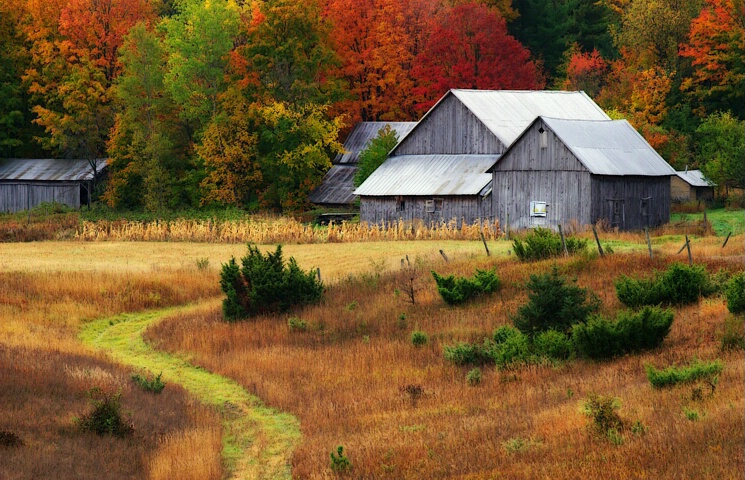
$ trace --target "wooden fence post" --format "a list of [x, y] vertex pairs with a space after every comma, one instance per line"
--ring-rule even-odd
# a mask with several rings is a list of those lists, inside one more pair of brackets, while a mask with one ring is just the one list
[[726, 245], [730, 237], [732, 232], [730, 231], [727, 236], [722, 246], [723, 249]]
[[601, 257], [604, 257], [604, 253], [597, 233], [595, 225], [592, 225], [592, 229], [597, 245], [599, 253]]
[[439, 252], [442, 256], [446, 262], [447, 263], [450, 261], [442, 249], [440, 249]]
[[692, 265], [692, 258], [690, 245], [689, 240], [687, 235], [685, 235], [686, 241], [687, 250], [688, 250], [689, 265]]
[[653, 254], [652, 250], [650, 237], [648, 228], [646, 228], [644, 229], [648, 248], [648, 250], [650, 258], [651, 260], [653, 258]]
[[564, 253], [565, 256], [569, 256], [568, 251], [566, 245], [565, 239], [562, 228], [561, 224], [558, 224], [558, 228], [560, 235], [562, 246]]
[[490, 252], [487, 245], [483, 232], [484, 231], [480, 231], [480, 235], [484, 246], [486, 251], [487, 256], [490, 256]]
[[506, 216], [506, 231], [505, 229], [506, 236], [506, 240], [509, 241], [510, 226], [510, 222], [509, 213], [507, 213]]
[[320, 282], [322, 281], [321, 276], [321, 271], [319, 266], [317, 269], [317, 271], [318, 281]]

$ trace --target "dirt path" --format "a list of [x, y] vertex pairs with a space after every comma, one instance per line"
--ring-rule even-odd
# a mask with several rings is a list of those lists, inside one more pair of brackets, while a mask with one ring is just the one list
[[86, 344], [102, 350], [119, 362], [138, 368], [143, 368], [155, 373], [162, 372], [163, 381], [180, 384], [202, 403], [217, 407], [223, 421], [223, 460], [230, 473], [230, 478], [245, 479], [270, 479], [291, 478], [290, 465], [291, 454], [300, 437], [299, 421], [291, 415], [265, 407], [258, 398], [250, 394], [233, 380], [192, 365], [183, 358], [155, 350], [143, 341], [142, 333], [150, 326], [175, 313], [205, 307], [209, 303], [142, 313], [125, 314], [92, 322], [84, 326], [79, 337]]

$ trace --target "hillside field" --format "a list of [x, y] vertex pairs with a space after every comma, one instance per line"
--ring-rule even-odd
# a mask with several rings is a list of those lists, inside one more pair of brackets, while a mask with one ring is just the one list
[[[602, 362], [578, 358], [499, 367], [482, 364], [480, 383], [466, 381], [474, 365], [457, 366], [444, 359], [443, 347], [461, 342], [479, 343], [501, 325], [511, 325], [518, 308], [527, 301], [526, 280], [532, 274], [558, 270], [601, 298], [600, 314], [611, 318], [625, 308], [617, 299], [613, 282], [621, 275], [644, 277], [686, 258], [678, 231], [653, 238], [651, 260], [641, 234], [618, 234], [602, 241], [616, 252], [600, 259], [591, 242], [585, 255], [523, 264], [516, 259], [510, 241], [489, 241], [490, 257], [480, 241], [415, 241], [285, 245], [285, 257], [294, 256], [303, 269], [320, 268], [327, 290], [321, 303], [289, 313], [230, 324], [222, 321], [218, 281], [220, 264], [246, 253], [243, 245], [177, 242], [49, 242], [0, 244], [0, 440], [19, 438], [20, 444], [0, 446], [0, 478], [226, 478], [260, 470], [236, 467], [235, 452], [225, 452], [230, 417], [237, 414], [228, 403], [203, 403], [193, 384], [172, 375], [159, 396], [144, 392], [128, 378], [134, 372], [158, 374], [158, 370], [128, 366], [111, 343], [100, 351], [79, 336], [94, 320], [104, 330], [149, 311], [165, 313], [144, 332], [145, 347], [231, 380], [276, 412], [297, 418], [300, 436], [291, 452], [274, 452], [278, 458], [287, 458], [292, 478], [741, 478], [744, 470], [745, 372], [742, 349], [722, 349], [724, 335], [742, 335], [742, 318], [731, 316], [720, 293], [706, 297], [691, 305], [675, 308], [671, 332], [659, 348]], [[75, 421], [91, 408], [85, 393], [96, 386], [118, 393], [135, 433], [122, 439], [78, 431]], [[461, 306], [449, 306], [439, 297], [431, 272], [469, 276], [477, 269], [495, 269], [503, 288]], [[723, 237], [695, 237], [691, 243], [694, 261], [718, 278], [743, 271], [743, 235], [738, 233], [722, 248]], [[647, 379], [644, 366], [686, 365], [695, 360], [722, 362], [723, 369], [713, 386], [700, 382], [655, 390]], [[583, 408], [591, 394], [614, 397], [623, 425], [614, 437], [593, 434]], [[415, 303], [408, 302], [402, 261], [407, 255], [414, 268]], [[246, 456], [271, 440], [261, 429], [242, 447]], [[351, 467], [332, 469], [330, 453], [342, 445]], [[428, 341], [419, 348], [412, 344], [412, 331], [425, 332]], [[191, 305], [186, 309], [165, 311], [179, 305]]]

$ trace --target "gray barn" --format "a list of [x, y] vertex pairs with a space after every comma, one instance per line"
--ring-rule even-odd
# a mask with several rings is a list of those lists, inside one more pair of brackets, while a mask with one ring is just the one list
[[[87, 201], [90, 186], [94, 178], [93, 166], [86, 160], [28, 159], [7, 159], [0, 161], [0, 212], [13, 212], [30, 209], [44, 202], [57, 202], [76, 208], [80, 207], [82, 198]], [[107, 165], [107, 159], [96, 159], [96, 172], [101, 173]]]
[[689, 201], [713, 201], [715, 184], [707, 179], [700, 170], [690, 170], [686, 169], [685, 171], [678, 171], [675, 176], [671, 178], [671, 190], [672, 200], [680, 202]]
[[472, 223], [478, 221], [492, 221], [496, 214], [490, 179], [489, 169], [527, 126], [539, 115], [575, 119], [609, 120], [608, 116], [583, 92], [450, 90], [423, 117], [392, 151], [388, 160], [355, 191], [361, 198], [361, 220], [372, 223], [391, 222], [397, 220], [436, 220]]
[[595, 121], [569, 120], [539, 117], [518, 138], [491, 169], [494, 191], [494, 208], [503, 226], [509, 217], [510, 228], [524, 228], [534, 226], [556, 227], [574, 220], [583, 225], [604, 221], [610, 226], [625, 230], [657, 226], [669, 221], [670, 205], [670, 177], [676, 173], [627, 121]]
[[309, 200], [315, 204], [327, 207], [350, 207], [357, 197], [354, 192], [354, 177], [357, 171], [357, 165], [360, 153], [366, 148], [370, 141], [376, 137], [381, 129], [388, 125], [397, 133], [399, 139], [403, 138], [415, 126], [417, 122], [359, 122], [350, 133], [344, 143], [344, 152], [337, 155], [332, 163], [332, 167], [326, 174], [321, 183], [309, 196]]

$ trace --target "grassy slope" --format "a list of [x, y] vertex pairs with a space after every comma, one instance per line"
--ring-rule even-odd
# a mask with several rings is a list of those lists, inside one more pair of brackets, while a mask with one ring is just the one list
[[290, 478], [289, 458], [300, 436], [299, 424], [293, 416], [264, 407], [259, 399], [249, 394], [235, 381], [191, 365], [184, 359], [153, 350], [143, 340], [141, 335], [145, 329], [172, 314], [194, 310], [194, 306], [145, 313], [125, 314], [88, 323], [81, 331], [80, 338], [84, 343], [103, 349], [114, 359], [124, 364], [161, 373], [164, 381], [178, 383], [194, 395], [200, 402], [217, 407], [223, 419], [224, 434], [223, 443], [223, 456], [227, 466], [235, 478]]
[[[707, 218], [712, 224], [713, 229], [718, 236], [726, 236], [730, 231], [734, 235], [741, 234], [745, 229], [745, 211], [741, 210], [728, 210], [721, 208], [706, 211]], [[671, 214], [671, 223], [685, 221], [703, 221], [703, 212], [701, 213], [677, 213]]]

